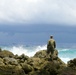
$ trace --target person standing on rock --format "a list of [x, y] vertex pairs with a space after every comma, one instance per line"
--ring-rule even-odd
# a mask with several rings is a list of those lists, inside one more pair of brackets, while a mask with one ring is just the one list
[[54, 40], [52, 35], [51, 35], [47, 45], [47, 53], [49, 54], [51, 51], [51, 56], [52, 56], [56, 47], [56, 44], [55, 40]]

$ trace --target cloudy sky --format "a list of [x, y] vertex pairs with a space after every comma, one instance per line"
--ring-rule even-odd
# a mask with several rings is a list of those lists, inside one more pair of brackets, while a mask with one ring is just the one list
[[[49, 37], [51, 34], [55, 36], [55, 40], [56, 39], [58, 43], [66, 42], [67, 43], [72, 42], [72, 43], [74, 42], [75, 44], [76, 40], [74, 40], [76, 37], [75, 33], [76, 31], [76, 0], [0, 0], [0, 36], [1, 34], [0, 38], [0, 42], [1, 44], [14, 43], [25, 43], [25, 44], [33, 42], [34, 43], [38, 43], [42, 42], [46, 43], [49, 38]], [[71, 40], [69, 39], [73, 39], [73, 41]], [[65, 38], [65, 42], [64, 40]]]
[[0, 0], [0, 23], [5, 23], [3, 22], [7, 23], [11, 23], [9, 22], [14, 23], [25, 23], [29, 24], [30, 22], [30, 24], [35, 23], [44, 23], [48, 24], [53, 23], [61, 23], [72, 24], [76, 24], [76, 0]]

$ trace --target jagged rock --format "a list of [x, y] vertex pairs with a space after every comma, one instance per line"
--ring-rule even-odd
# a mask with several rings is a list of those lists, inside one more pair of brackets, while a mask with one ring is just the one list
[[29, 59], [29, 57], [24, 54], [23, 53], [20, 57], [25, 60]]
[[26, 59], [27, 60], [30, 58], [24, 54], [23, 54], [19, 56], [17, 55], [16, 54], [14, 58], [18, 60], [18, 63], [24, 63]]
[[[51, 51], [48, 55], [47, 50], [43, 50], [38, 52], [33, 56], [36, 57], [47, 59], [51, 58]], [[59, 58], [58, 57], [58, 52], [59, 51], [55, 50], [52, 58], [55, 59]]]
[[4, 66], [4, 63], [2, 58], [0, 58], [0, 65], [3, 66]]
[[16, 59], [7, 57], [4, 57], [3, 60], [6, 65], [10, 65], [8, 64], [13, 65], [18, 65], [18, 63]]
[[9, 65], [3, 65], [5, 66], [0, 66], [0, 75], [26, 75], [24, 71], [21, 66], [17, 66]]
[[23, 71], [24, 69], [25, 74], [27, 74], [32, 71], [32, 66], [28, 65], [30, 64], [23, 63], [21, 64]]
[[38, 51], [34, 56], [35, 57], [41, 58], [45, 58], [47, 55], [47, 51], [45, 50], [40, 50], [42, 51]]
[[69, 67], [67, 67], [61, 70], [60, 71], [57, 75], [76, 75], [76, 70], [73, 69]]
[[51, 53], [48, 55], [47, 56], [47, 51], [45, 50], [43, 50], [38, 52], [33, 56], [35, 57], [30, 58], [28, 62], [28, 64], [32, 65], [34, 68], [34, 72], [31, 72], [30, 75], [57, 75], [58, 71], [58, 69], [62, 69], [62, 67], [66, 67], [66, 65], [62, 60], [58, 58], [58, 53], [55, 49], [54, 53], [55, 55], [53, 57], [53, 61], [49, 60], [46, 60], [52, 58], [50, 57]]
[[4, 50], [0, 52], [0, 58], [9, 57], [14, 57], [14, 54], [12, 52], [5, 50]]
[[57, 72], [60, 67], [60, 66], [57, 62], [56, 64], [53, 62], [45, 61], [43, 65], [42, 66], [42, 67], [40, 71], [40, 75], [48, 75], [46, 74], [51, 75], [57, 75]]
[[64, 69], [61, 67], [65, 67], [66, 65], [60, 62], [62, 62], [60, 59], [52, 61], [50, 61], [46, 60], [48, 61], [43, 60], [43, 62], [41, 58], [41, 60], [42, 62], [40, 64], [34, 61], [34, 62], [38, 64], [35, 65], [34, 73], [33, 71], [29, 74], [32, 75], [57, 75], [59, 70], [60, 69]]
[[43, 59], [38, 58], [34, 57], [30, 58], [27, 62], [27, 64], [31, 64], [29, 65], [33, 66], [34, 70], [38, 70], [42, 67], [40, 67], [43, 63], [45, 60]]
[[53, 56], [53, 60], [51, 60], [51, 53], [49, 53], [48, 55], [47, 50], [41, 50], [36, 53], [33, 57], [29, 57], [23, 54], [21, 56], [15, 55], [11, 52], [9, 51], [3, 50], [5, 51], [0, 51], [0, 75], [76, 75], [76, 59], [74, 59], [70, 61], [69, 61], [67, 65], [58, 57], [58, 52], [59, 51], [55, 50]]
[[76, 68], [76, 58], [67, 62], [69, 63], [67, 65], [70, 67]]
[[14, 58], [18, 59], [22, 59], [26, 60], [30, 58], [24, 54], [23, 54], [19, 56], [17, 55], [16, 54]]
[[76, 75], [76, 57], [75, 59], [68, 61], [67, 65], [68, 66], [63, 69], [61, 70], [60, 71], [58, 75]]

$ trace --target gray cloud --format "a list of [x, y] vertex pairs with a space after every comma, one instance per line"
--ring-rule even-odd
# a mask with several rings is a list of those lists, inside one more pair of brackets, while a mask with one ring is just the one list
[[66, 24], [76, 24], [76, 1], [74, 0], [0, 0], [0, 23], [21, 23], [30, 24], [43, 23], [50, 24], [54, 23], [63, 24], [61, 23]]
[[76, 43], [76, 39], [75, 41], [76, 35], [76, 27], [70, 26], [60, 26], [54, 25], [56, 26], [52, 25], [51, 26], [49, 25], [43, 25], [45, 26], [41, 25], [36, 25], [32, 27], [33, 26], [20, 26], [22, 25], [18, 26], [12, 26], [14, 25], [10, 26], [5, 26], [7, 25], [3, 26], [0, 26], [0, 45], [9, 45], [14, 44], [12, 45], [19, 44], [26, 44], [24, 45], [29, 44], [46, 44], [48, 39], [49, 39], [50, 34], [51, 35], [54, 35], [54, 39], [55, 38], [57, 43]]

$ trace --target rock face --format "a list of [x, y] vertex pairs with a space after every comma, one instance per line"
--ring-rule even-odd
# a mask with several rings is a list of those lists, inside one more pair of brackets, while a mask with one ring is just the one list
[[[49, 53], [47, 53], [47, 50], [43, 50], [38, 52], [33, 56], [35, 57], [39, 58], [37, 57], [42, 58], [45, 59], [43, 58], [47, 59], [51, 59], [51, 52]], [[55, 50], [52, 58], [55, 59], [59, 58], [58, 57], [58, 52], [59, 51]]]
[[68, 61], [67, 66], [67, 67], [59, 71], [61, 72], [57, 75], [76, 75], [76, 57], [75, 59]]
[[14, 54], [11, 52], [7, 50], [2, 50], [4, 51], [0, 51], [0, 58], [9, 57], [14, 57]]
[[76, 71], [75, 73], [76, 69], [76, 59], [72, 60], [68, 62], [67, 67], [66, 65], [58, 56], [58, 52], [59, 51], [55, 50], [53, 56], [53, 60], [51, 60], [51, 53], [47, 54], [47, 50], [41, 50], [34, 55], [33, 57], [29, 57], [24, 54], [20, 55], [22, 56], [15, 55], [11, 52], [6, 50], [0, 50], [0, 75], [76, 75]]

